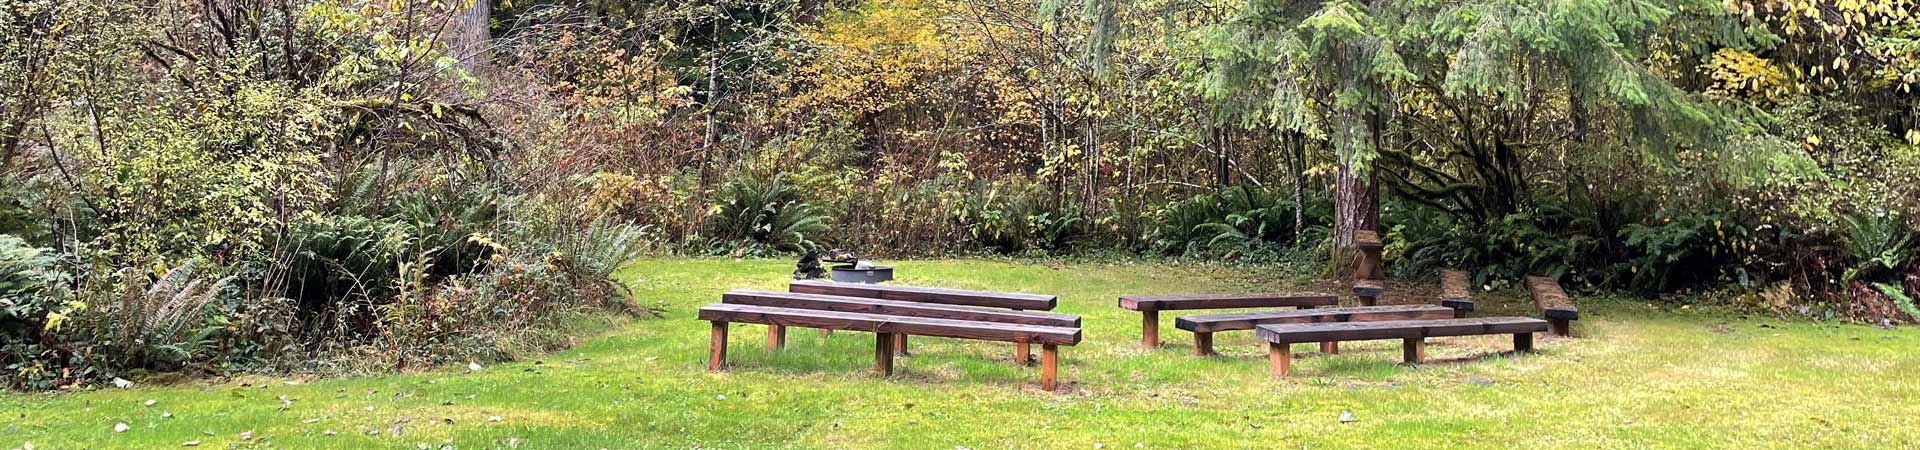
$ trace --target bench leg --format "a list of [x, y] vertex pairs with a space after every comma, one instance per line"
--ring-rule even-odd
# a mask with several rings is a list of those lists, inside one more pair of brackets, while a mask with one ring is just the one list
[[769, 351], [776, 351], [784, 349], [786, 341], [786, 327], [782, 325], [768, 325], [767, 347]]
[[728, 323], [719, 321], [712, 322], [710, 348], [709, 371], [719, 371], [725, 368], [726, 362]]
[[1466, 318], [1468, 314], [1467, 310], [1455, 308], [1454, 311], [1454, 318]]
[[1158, 311], [1142, 311], [1143, 319], [1143, 335], [1142, 346], [1149, 349], [1157, 348], [1159, 344], [1158, 327]]
[[1557, 336], [1567, 337], [1571, 335], [1571, 324], [1569, 320], [1563, 319], [1549, 319], [1553, 333]]
[[827, 337], [831, 335], [833, 330], [829, 329], [821, 328], [823, 329], [818, 329], [818, 334], [823, 338]]
[[1029, 366], [1033, 360], [1030, 344], [1023, 342], [1018, 342], [1016, 345], [1016, 350], [1015, 361], [1017, 365], [1024, 366]]
[[1357, 296], [1359, 303], [1363, 306], [1377, 306], [1378, 298], [1373, 296]]
[[893, 348], [895, 334], [891, 333], [875, 333], [876, 341], [875, 361], [874, 372], [882, 376], [890, 376], [893, 371], [893, 360], [894, 352]]
[[1271, 376], [1277, 378], [1283, 378], [1290, 375], [1291, 357], [1290, 344], [1273, 343], [1269, 342], [1269, 359]]
[[1320, 342], [1320, 352], [1324, 354], [1339, 354], [1338, 341]]
[[1214, 355], [1213, 344], [1213, 333], [1209, 332], [1196, 332], [1194, 335], [1194, 355], [1199, 356], [1205, 356]]
[[1424, 338], [1408, 338], [1403, 340], [1403, 358], [1406, 363], [1411, 364], [1419, 364], [1423, 362], [1424, 358]]
[[907, 347], [907, 335], [903, 333], [898, 334], [894, 334], [894, 338], [893, 345], [896, 355], [901, 356], [910, 356]]
[[1041, 383], [1043, 390], [1051, 392], [1055, 390], [1057, 378], [1057, 346], [1050, 344], [1043, 344], [1042, 349], [1041, 366], [1042, 370], [1041, 379]]
[[1533, 333], [1515, 333], [1513, 337], [1515, 352], [1520, 353], [1532, 352], [1534, 350]]

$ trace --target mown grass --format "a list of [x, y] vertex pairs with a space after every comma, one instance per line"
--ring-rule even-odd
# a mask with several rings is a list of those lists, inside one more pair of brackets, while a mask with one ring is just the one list
[[[1919, 448], [1920, 333], [1863, 326], [1783, 321], [1721, 313], [1664, 310], [1633, 301], [1583, 299], [1577, 339], [1542, 338], [1536, 355], [1511, 356], [1507, 337], [1434, 339], [1428, 346], [1432, 362], [1416, 367], [1399, 366], [1397, 342], [1347, 343], [1338, 357], [1308, 354], [1295, 363], [1295, 379], [1267, 379], [1262, 349], [1248, 332], [1217, 337], [1221, 358], [1189, 357], [1190, 335], [1163, 322], [1163, 349], [1138, 349], [1139, 317], [1114, 306], [1118, 294], [1292, 288], [1266, 281], [1261, 273], [1123, 264], [1041, 264], [974, 260], [898, 262], [902, 283], [1059, 294], [1061, 312], [1084, 316], [1084, 341], [1062, 350], [1062, 393], [1037, 391], [1038, 369], [1012, 366], [1009, 344], [917, 338], [892, 379], [870, 376], [872, 336], [846, 331], [824, 338], [809, 330], [794, 330], [785, 353], [766, 353], [763, 327], [735, 325], [731, 373], [704, 372], [707, 324], [693, 319], [694, 311], [729, 287], [782, 288], [789, 261], [675, 260], [640, 261], [628, 270], [642, 302], [667, 307], [666, 319], [635, 321], [573, 349], [535, 361], [492, 366], [468, 375], [463, 367], [415, 374], [302, 381], [260, 378], [227, 382], [51, 394], [0, 393], [0, 448], [173, 448], [194, 440], [204, 448], [780, 448], [1743, 448]], [[1525, 312], [1519, 293], [1481, 293], [1482, 309], [1492, 313]]]

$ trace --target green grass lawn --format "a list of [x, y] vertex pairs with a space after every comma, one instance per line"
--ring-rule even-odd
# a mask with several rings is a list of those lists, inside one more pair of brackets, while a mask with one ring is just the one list
[[[785, 353], [766, 353], [763, 326], [735, 325], [731, 373], [705, 372], [708, 324], [693, 319], [695, 310], [729, 288], [783, 289], [790, 261], [676, 260], [641, 261], [629, 269], [640, 302], [667, 307], [666, 319], [635, 321], [542, 360], [490, 366], [472, 375], [460, 368], [405, 375], [313, 380], [254, 378], [216, 384], [154, 385], [59, 394], [0, 393], [0, 449], [173, 448], [194, 440], [203, 448], [792, 448], [1370, 448], [1920, 448], [1920, 332], [1659, 309], [1637, 301], [1583, 299], [1577, 339], [1540, 337], [1536, 354], [1510, 357], [1508, 336], [1432, 339], [1427, 365], [1400, 367], [1398, 341], [1346, 343], [1339, 356], [1321, 356], [1300, 345], [1293, 379], [1268, 379], [1263, 347], [1250, 332], [1222, 333], [1215, 339], [1221, 357], [1190, 357], [1191, 336], [1162, 317], [1163, 349], [1139, 349], [1139, 314], [1115, 307], [1119, 294], [1291, 289], [1253, 272], [1122, 264], [1048, 264], [969, 260], [897, 262], [902, 284], [1059, 294], [1059, 311], [1084, 317], [1083, 342], [1061, 350], [1061, 392], [1038, 391], [1038, 369], [1011, 365], [1012, 344], [918, 337], [891, 379], [871, 376], [872, 335], [792, 330]], [[1480, 293], [1482, 315], [1525, 313], [1519, 292]]]

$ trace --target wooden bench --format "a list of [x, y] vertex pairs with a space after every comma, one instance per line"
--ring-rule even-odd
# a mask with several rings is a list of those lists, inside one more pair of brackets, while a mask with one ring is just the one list
[[1417, 364], [1424, 360], [1424, 339], [1432, 337], [1479, 335], [1512, 334], [1516, 352], [1530, 352], [1533, 348], [1533, 333], [1546, 331], [1550, 324], [1538, 319], [1517, 317], [1480, 318], [1363, 322], [1272, 324], [1257, 326], [1257, 336], [1269, 342], [1270, 372], [1275, 377], [1285, 377], [1291, 373], [1291, 344], [1310, 342], [1403, 339], [1403, 357], [1406, 363]]
[[1142, 345], [1147, 348], [1157, 348], [1159, 343], [1158, 328], [1158, 312], [1170, 310], [1220, 309], [1243, 308], [1280, 307], [1309, 308], [1338, 305], [1338, 298], [1332, 295], [1317, 293], [1238, 293], [1234, 294], [1191, 294], [1119, 297], [1119, 308], [1141, 312], [1143, 316], [1143, 332]]
[[[1032, 323], [1063, 323], [1052, 317], [1036, 317], [983, 309], [965, 311], [960, 307], [944, 307], [878, 300], [827, 296], [807, 296], [786, 304], [799, 307], [766, 306], [758, 303], [773, 303], [779, 301], [778, 293], [735, 291], [722, 299], [741, 303], [725, 303], [708, 305], [700, 309], [698, 319], [712, 322], [709, 371], [720, 371], [726, 367], [728, 323], [750, 323], [781, 327], [803, 327], [871, 332], [875, 334], [875, 372], [884, 376], [892, 374], [895, 336], [905, 334], [979, 340], [1042, 344], [1042, 388], [1049, 391], [1056, 389], [1058, 346], [1078, 344], [1082, 331], [1077, 327], [1042, 325]], [[882, 311], [886, 313], [855, 312], [848, 310]], [[770, 340], [769, 345], [776, 348], [780, 343]], [[872, 306], [858, 306], [869, 302]]]
[[[1455, 313], [1450, 308], [1433, 305], [1391, 305], [1385, 306], [1328, 308], [1184, 316], [1176, 318], [1176, 328], [1195, 333], [1195, 355], [1205, 356], [1215, 354], [1212, 348], [1212, 334], [1221, 331], [1250, 330], [1259, 325], [1274, 324], [1437, 319], [1453, 318]], [[1332, 341], [1322, 342], [1322, 353], [1338, 353], [1337, 343]]]
[[[910, 302], [1011, 309], [1017, 311], [1050, 311], [1057, 306], [1057, 296], [1051, 295], [967, 290], [886, 284], [845, 283], [826, 280], [796, 280], [789, 285], [789, 292], [866, 298]], [[1030, 364], [1032, 360], [1030, 345], [1026, 343], [1016, 343], [1016, 360], [1022, 364]], [[908, 355], [906, 334], [897, 334], [894, 348], [901, 355]], [[770, 329], [768, 333], [778, 333], [784, 335], [784, 329]], [[832, 330], [822, 328], [823, 336]]]
[[1542, 317], [1551, 322], [1554, 334], [1558, 336], [1571, 336], [1571, 321], [1579, 319], [1579, 313], [1569, 297], [1554, 279], [1545, 277], [1528, 276], [1526, 282], [1537, 308]]
[[1471, 297], [1471, 284], [1469, 275], [1466, 271], [1452, 270], [1446, 270], [1441, 273], [1441, 292], [1439, 297], [1440, 305], [1455, 309], [1457, 318], [1465, 318], [1469, 312], [1474, 311], [1475, 305]]
[[1354, 284], [1353, 290], [1361, 305], [1366, 306], [1376, 305], [1386, 289], [1383, 265], [1383, 245], [1376, 231], [1369, 230], [1358, 230], [1353, 232], [1353, 244], [1358, 252], [1353, 276]]

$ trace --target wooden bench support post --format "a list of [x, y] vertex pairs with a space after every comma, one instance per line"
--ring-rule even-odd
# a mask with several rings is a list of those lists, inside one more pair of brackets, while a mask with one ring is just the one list
[[823, 338], [831, 336], [833, 330], [823, 328], [818, 330], [819, 336]]
[[1320, 342], [1320, 352], [1324, 354], [1339, 354], [1338, 341]]
[[720, 321], [712, 321], [712, 326], [710, 346], [709, 371], [719, 371], [725, 368], [726, 360], [728, 323]]
[[893, 347], [895, 336], [893, 333], [875, 333], [876, 339], [875, 364], [874, 369], [877, 375], [888, 376], [892, 375], [893, 369], [893, 358], [894, 352]]
[[1282, 344], [1269, 342], [1269, 359], [1271, 376], [1277, 378], [1282, 378], [1290, 375], [1291, 359], [1290, 344]]
[[1532, 352], [1534, 347], [1533, 344], [1533, 333], [1515, 333], [1513, 337], [1515, 352], [1520, 353]]
[[1205, 356], [1214, 355], [1213, 344], [1213, 333], [1209, 332], [1196, 332], [1194, 335], [1194, 355], [1199, 356]]
[[784, 349], [786, 341], [786, 327], [782, 325], [768, 325], [767, 347], [769, 351], [778, 351]]
[[903, 333], [894, 334], [893, 347], [896, 355], [901, 356], [910, 356], [907, 347], [907, 335]]
[[1056, 388], [1058, 356], [1057, 346], [1050, 344], [1043, 344], [1042, 348], [1041, 367], [1042, 365], [1041, 383], [1043, 390], [1053, 392]]
[[1419, 364], [1423, 362], [1424, 358], [1424, 338], [1407, 338], [1403, 340], [1403, 358], [1405, 363], [1412, 364]]
[[1159, 344], [1158, 327], [1158, 311], [1154, 310], [1142, 311], [1143, 321], [1143, 335], [1142, 346], [1149, 349], [1157, 348]]
[[1553, 335], [1564, 337], [1571, 336], [1571, 324], [1569, 320], [1563, 319], [1558, 319], [1548, 318], [1552, 328]]

